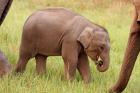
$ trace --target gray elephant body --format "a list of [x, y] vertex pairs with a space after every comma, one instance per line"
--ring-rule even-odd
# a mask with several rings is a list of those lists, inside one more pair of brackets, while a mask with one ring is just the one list
[[[64, 9], [47, 9], [49, 10], [39, 11], [37, 12], [30, 17], [26, 23], [24, 27], [23, 37], [22, 40], [23, 46], [20, 47], [25, 47], [30, 50], [27, 51], [34, 51], [34, 53], [32, 53], [33, 58], [37, 53], [49, 56], [60, 56], [61, 54], [62, 45], [66, 42], [69, 46], [74, 47], [74, 45], [78, 47], [80, 45], [77, 43], [77, 39], [80, 34], [83, 30], [85, 28], [88, 26], [88, 27], [97, 28], [101, 28], [96, 25], [94, 25], [87, 20], [83, 17], [72, 12]], [[29, 44], [33, 46], [27, 46]], [[25, 46], [23, 45], [27, 45]], [[33, 16], [35, 17], [32, 17]]]
[[[23, 30], [22, 39], [20, 49], [20, 55], [16, 70], [18, 72], [20, 72], [24, 70], [27, 62], [31, 57], [35, 57], [37, 62], [37, 71], [38, 73], [42, 73], [46, 69], [45, 64], [46, 66], [45, 61], [48, 56], [62, 56], [64, 60], [65, 66], [65, 74], [67, 78], [68, 79], [72, 79], [75, 73], [78, 64], [79, 65], [80, 65], [79, 63], [80, 55], [84, 57], [81, 57], [81, 61], [88, 61], [87, 58], [88, 52], [85, 51], [87, 47], [89, 51], [89, 42], [87, 45], [87, 42], [92, 39], [90, 39], [90, 34], [91, 33], [97, 30], [99, 31], [100, 35], [108, 39], [109, 38], [107, 33], [104, 29], [104, 28], [98, 25], [96, 25], [89, 21], [85, 18], [77, 14], [72, 12], [69, 10], [62, 8], [49, 8], [51, 9], [41, 10], [34, 13], [29, 17], [25, 23]], [[90, 79], [90, 73], [89, 69], [88, 62], [83, 63], [85, 64], [82, 63], [80, 67], [79, 67], [79, 71], [83, 77], [83, 78], [87, 83]], [[80, 37], [83, 32], [83, 36], [88, 33], [89, 35], [85, 35], [87, 40], [83, 39], [84, 37], [81, 39]], [[90, 56], [92, 58], [97, 61], [97, 53], [94, 57]], [[105, 70], [105, 68], [104, 67], [104, 71], [108, 68], [108, 64]], [[85, 67], [85, 73], [84, 70], [83, 70]], [[106, 53], [108, 53], [109, 54], [107, 50]], [[87, 31], [90, 30], [92, 31]]]

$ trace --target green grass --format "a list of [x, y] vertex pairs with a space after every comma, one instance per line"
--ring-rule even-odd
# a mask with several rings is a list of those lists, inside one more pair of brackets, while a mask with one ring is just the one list
[[[21, 36], [22, 30], [23, 25], [25, 21], [30, 14], [38, 9], [50, 7], [65, 7], [70, 9], [84, 16], [90, 20], [107, 28], [110, 35], [111, 43], [111, 52], [110, 56], [111, 58], [111, 62], [110, 67], [108, 71], [104, 73], [99, 73], [96, 68], [93, 62], [90, 62], [90, 65], [92, 77], [92, 82], [88, 85], [84, 85], [78, 72], [77, 72], [75, 81], [71, 82], [64, 80], [63, 71], [64, 70], [63, 61], [60, 57], [50, 57], [47, 63], [47, 72], [44, 76], [39, 76], [35, 74], [35, 61], [33, 58], [28, 64], [25, 73], [22, 75], [14, 75], [13, 73], [9, 76], [0, 79], [0, 93], [107, 93], [108, 88], [115, 82], [118, 77], [123, 58], [129, 32], [130, 27], [132, 22], [133, 15], [133, 7], [130, 2], [126, 2], [127, 0], [122, 1], [120, 0], [89, 0], [88, 2], [85, 0], [69, 0], [69, 2], [65, 0], [14, 0], [14, 1], [6, 19], [3, 24], [0, 28], [0, 48], [5, 54], [8, 58], [9, 62], [14, 66], [16, 63], [18, 58], [18, 54]], [[139, 80], [140, 74], [139, 67], [140, 63], [136, 62], [134, 70], [128, 85], [124, 93], [139, 93], [140, 89], [140, 78]], [[140, 59], [136, 60], [140, 62]]]

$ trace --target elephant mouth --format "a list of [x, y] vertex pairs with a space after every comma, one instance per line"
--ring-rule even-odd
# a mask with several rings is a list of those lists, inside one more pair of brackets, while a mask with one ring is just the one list
[[95, 60], [93, 61], [95, 61], [95, 65], [99, 66], [100, 67], [104, 66], [103, 65], [103, 61], [98, 55]]
[[99, 61], [95, 61], [95, 64], [100, 67], [104, 66], [103, 65], [103, 61], [101, 60], [97, 60]]
[[92, 60], [94, 60], [96, 66], [101, 67], [103, 66], [103, 60], [98, 56], [97, 56], [93, 58], [92, 56]]
[[[94, 58], [94, 62], [98, 71], [100, 72], [104, 72], [108, 69], [109, 65], [109, 61], [108, 60], [110, 59], [104, 59], [104, 57], [96, 56], [96, 58]], [[92, 59], [93, 61], [93, 58]]]

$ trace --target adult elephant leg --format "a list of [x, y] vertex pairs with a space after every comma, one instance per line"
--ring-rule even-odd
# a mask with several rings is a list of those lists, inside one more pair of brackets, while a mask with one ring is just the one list
[[9, 9], [13, 0], [0, 0], [0, 25], [1, 25], [6, 16]]
[[[127, 47], [124, 58], [123, 62], [124, 62], [122, 65], [120, 73], [119, 78], [116, 84], [110, 89], [110, 93], [121, 93], [126, 87], [131, 75], [134, 65], [140, 50], [140, 29], [138, 28], [139, 29], [132, 30], [131, 34], [130, 35]], [[139, 28], [138, 24], [137, 25]]]

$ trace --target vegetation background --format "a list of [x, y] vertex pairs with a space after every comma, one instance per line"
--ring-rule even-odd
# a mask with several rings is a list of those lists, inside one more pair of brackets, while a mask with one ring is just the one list
[[[5, 54], [8, 58], [9, 62], [13, 64], [13, 68], [17, 62], [20, 42], [21, 38], [23, 24], [30, 14], [39, 9], [43, 9], [49, 7], [63, 7], [68, 8], [84, 16], [90, 20], [107, 28], [110, 35], [111, 43], [111, 52], [110, 56], [111, 58], [110, 67], [108, 71], [104, 73], [101, 73], [97, 71], [95, 66], [93, 62], [90, 62], [91, 71], [92, 75], [92, 82], [88, 85], [84, 85], [82, 79], [77, 71], [75, 82], [69, 82], [64, 80], [63, 71], [63, 61], [61, 57], [49, 57], [47, 64], [47, 72], [44, 76], [39, 76], [35, 74], [35, 61], [33, 58], [28, 64], [25, 73], [22, 75], [16, 75], [12, 74], [8, 77], [7, 75], [5, 78], [0, 79], [0, 93], [107, 93], [108, 88], [117, 80], [120, 69], [122, 62], [129, 32], [130, 27], [133, 19], [133, 6], [131, 0], [14, 0], [14, 1], [6, 19], [2, 26], [0, 28], [0, 48]], [[134, 70], [129, 83], [127, 87], [123, 93], [139, 93], [140, 89], [140, 74], [139, 67], [140, 63], [136, 62]], [[139, 57], [137, 61], [140, 61]]]

